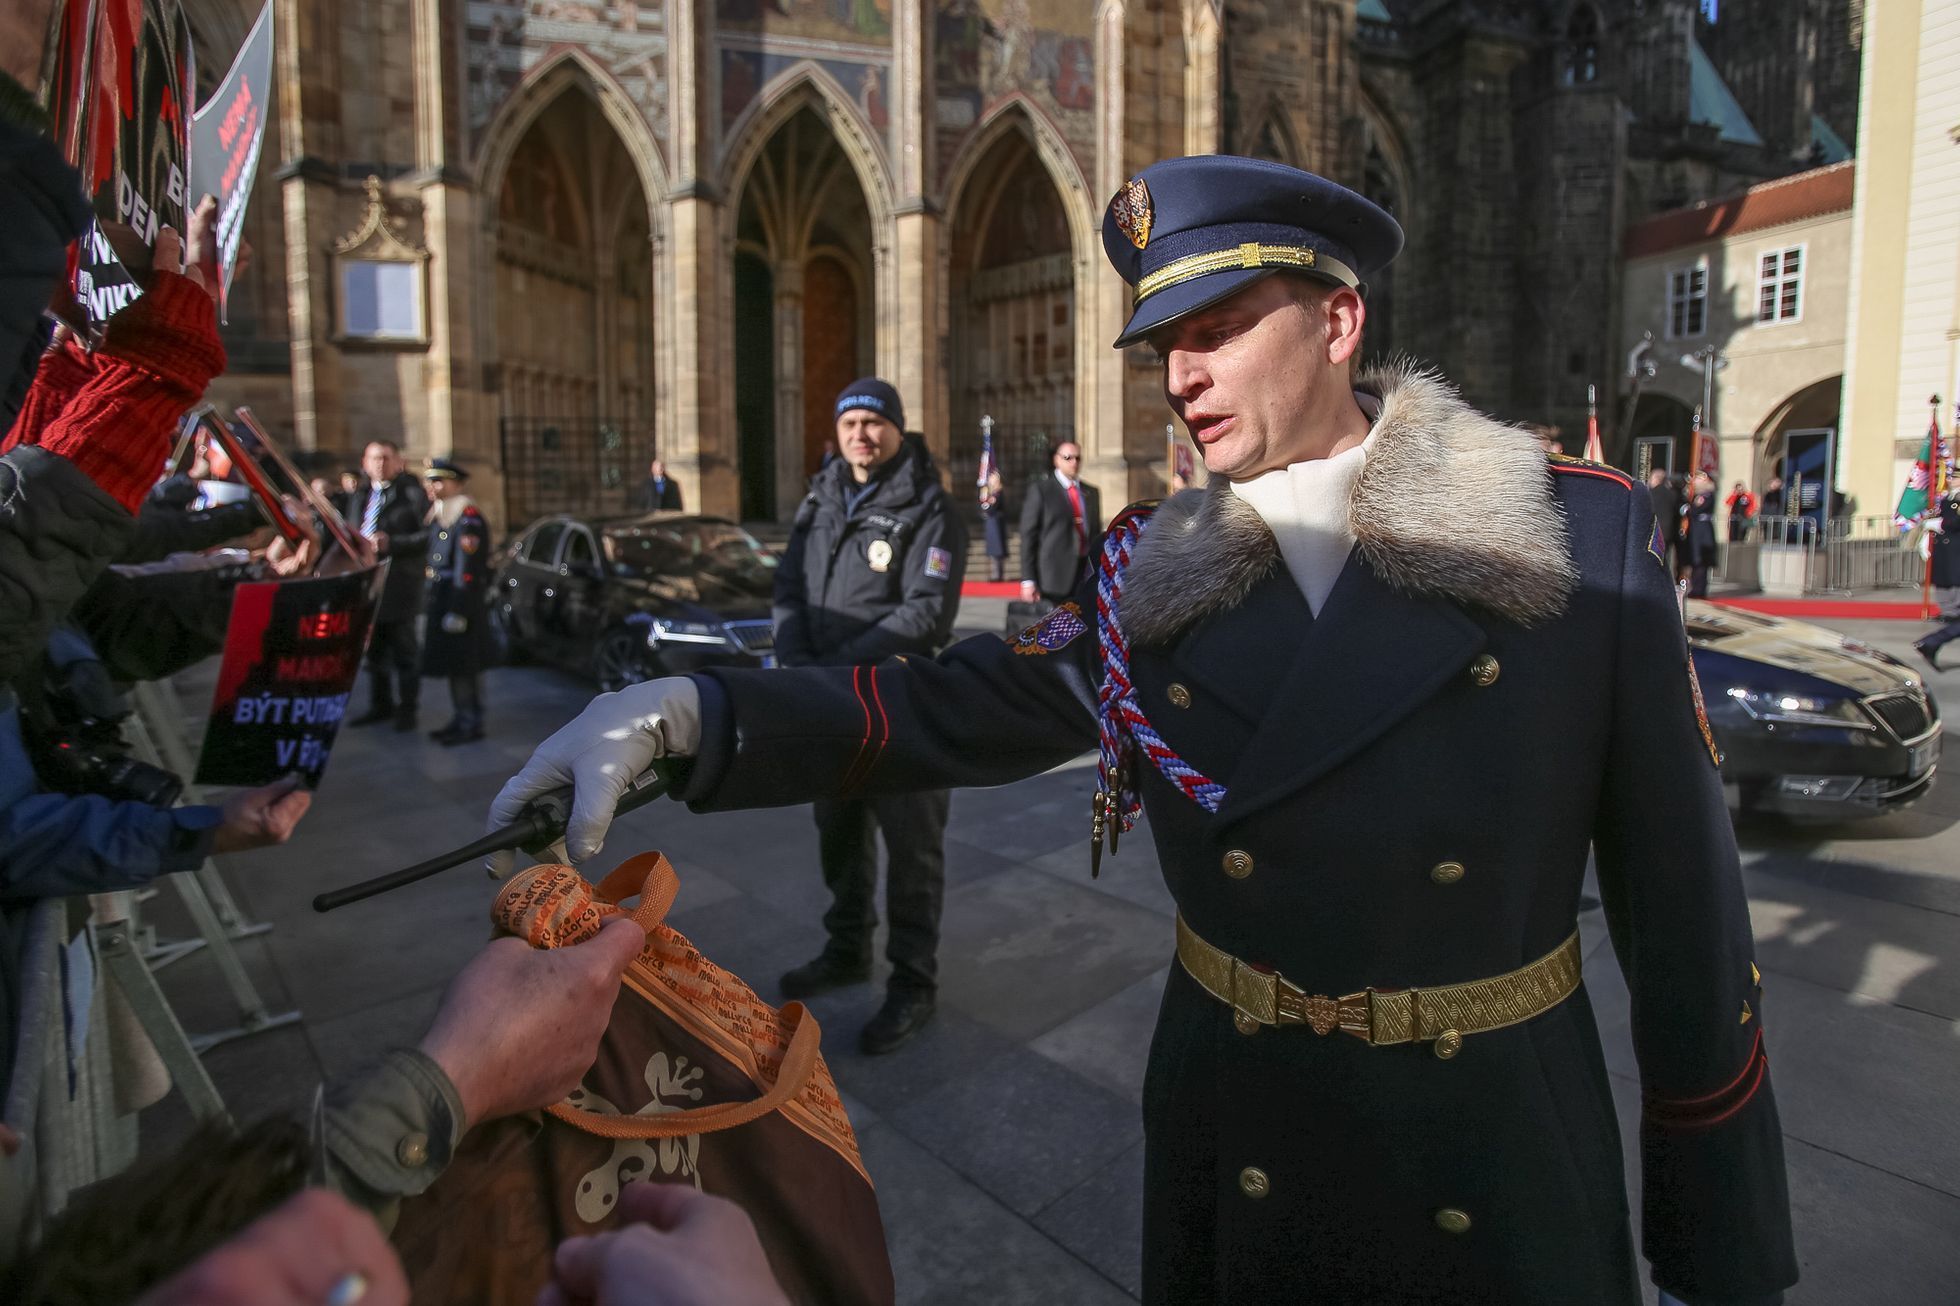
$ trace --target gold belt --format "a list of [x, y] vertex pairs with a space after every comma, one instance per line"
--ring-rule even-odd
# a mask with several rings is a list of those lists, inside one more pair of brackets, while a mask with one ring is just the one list
[[1240, 1032], [1251, 1033], [1260, 1026], [1305, 1024], [1323, 1036], [1337, 1029], [1377, 1046], [1435, 1040], [1439, 1057], [1454, 1056], [1463, 1036], [1516, 1024], [1550, 1010], [1576, 990], [1581, 980], [1581, 953], [1577, 931], [1551, 953], [1507, 974], [1446, 987], [1392, 990], [1367, 989], [1336, 998], [1309, 994], [1272, 970], [1256, 968], [1209, 944], [1194, 933], [1179, 914], [1176, 924], [1178, 960], [1207, 992], [1233, 1008]]

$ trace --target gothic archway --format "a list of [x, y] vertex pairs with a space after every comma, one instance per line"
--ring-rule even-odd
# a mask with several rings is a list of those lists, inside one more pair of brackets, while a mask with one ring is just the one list
[[[736, 341], [751, 344], [736, 351], [733, 381], [737, 416], [742, 516], [751, 519], [788, 519], [831, 434], [830, 403], [845, 382], [876, 369], [874, 296], [878, 261], [872, 205], [828, 114], [807, 101], [795, 106], [751, 152], [734, 194], [736, 277], [733, 318]], [[752, 348], [766, 337], [767, 351]]]
[[948, 459], [954, 483], [971, 483], [978, 468], [982, 417], [993, 417], [996, 456], [1013, 495], [1048, 466], [1048, 451], [1057, 443], [1076, 438], [1076, 383], [1079, 341], [1074, 248], [1068, 206], [1038, 151], [1025, 119], [1017, 114], [1003, 120], [964, 171], [951, 210], [949, 369], [952, 427]]
[[493, 370], [499, 397], [508, 519], [514, 526], [552, 511], [619, 512], [655, 444], [653, 251], [649, 202], [639, 161], [611, 125], [584, 80], [572, 76], [495, 155], [495, 197], [487, 225], [495, 264], [490, 312]]

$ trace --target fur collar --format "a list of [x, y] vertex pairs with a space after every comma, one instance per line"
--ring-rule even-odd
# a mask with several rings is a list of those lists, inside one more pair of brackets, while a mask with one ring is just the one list
[[[1578, 582], [1565, 524], [1542, 451], [1533, 436], [1476, 412], [1439, 375], [1400, 361], [1360, 376], [1355, 388], [1380, 396], [1383, 404], [1366, 465], [1353, 490], [1349, 516], [1357, 555], [1385, 583], [1406, 594], [1447, 599], [1527, 626], [1559, 615]], [[1193, 623], [1239, 604], [1280, 561], [1274, 536], [1255, 510], [1221, 481], [1181, 492], [1157, 508], [1126, 569], [1121, 621], [1133, 641], [1146, 646], [1167, 646]]]

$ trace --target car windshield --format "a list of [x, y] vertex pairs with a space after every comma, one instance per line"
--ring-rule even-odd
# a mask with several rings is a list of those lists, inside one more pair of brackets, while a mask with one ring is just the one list
[[758, 541], [740, 528], [724, 522], [695, 521], [637, 526], [608, 532], [604, 542], [616, 574], [645, 577], [709, 574], [724, 580], [768, 582], [776, 562]]

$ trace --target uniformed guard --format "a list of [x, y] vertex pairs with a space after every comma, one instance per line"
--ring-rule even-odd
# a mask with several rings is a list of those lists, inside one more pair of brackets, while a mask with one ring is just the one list
[[1177, 909], [1174, 956], [1145, 1082], [1144, 1300], [1187, 1303], [1636, 1303], [1640, 1300], [1615, 1107], [1581, 967], [1577, 914], [1590, 851], [1630, 1002], [1641, 1081], [1642, 1245], [1656, 1284], [1693, 1306], [1774, 1302], [1796, 1277], [1778, 1116], [1768, 1085], [1762, 988], [1715, 754], [1648, 496], [1615, 469], [1545, 454], [1530, 435], [1477, 414], [1440, 378], [1404, 365], [1353, 376], [1365, 318], [1363, 283], [1400, 250], [1398, 225], [1364, 198], [1313, 175], [1264, 161], [1212, 156], [1160, 162], [1124, 185], [1105, 213], [1104, 248], [1136, 296], [1119, 345], [1147, 343], [1160, 357], [1168, 400], [1204, 453], [1210, 484], [1119, 515], [1077, 595], [1009, 643], [987, 638], [869, 668], [710, 672], [606, 695], [549, 740], [495, 803], [493, 825], [537, 792], [575, 783], [574, 854], [592, 855], [622, 787], [662, 752], [695, 757], [681, 796], [708, 810], [931, 786], [1004, 784], [1098, 748], [1095, 857], [1145, 811]]
[[463, 487], [470, 473], [451, 459], [435, 458], [424, 473], [431, 501], [430, 524], [433, 533], [427, 559], [426, 627], [422, 665], [423, 676], [448, 678], [452, 702], [452, 720], [429, 736], [447, 747], [483, 739], [482, 674], [491, 661], [493, 651], [487, 619], [491, 542], [488, 524]]

